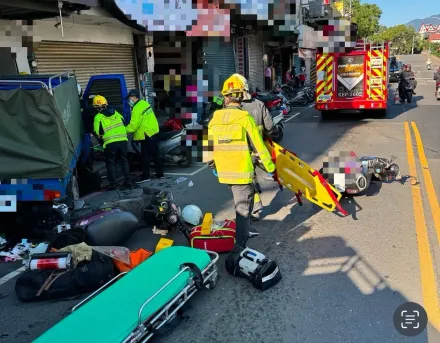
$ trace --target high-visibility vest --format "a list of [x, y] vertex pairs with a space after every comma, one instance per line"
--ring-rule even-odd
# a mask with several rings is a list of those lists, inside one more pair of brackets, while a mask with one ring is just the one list
[[122, 141], [128, 141], [126, 129], [123, 122], [123, 116], [115, 110], [115, 114], [111, 116], [105, 116], [104, 114], [100, 113], [97, 114], [94, 119], [94, 130], [97, 135], [100, 135], [100, 127], [101, 125], [104, 132], [102, 138], [104, 142], [103, 145], [104, 149], [108, 144], [115, 142]]
[[146, 136], [151, 137], [159, 132], [159, 125], [156, 117], [153, 110], [148, 102], [144, 100], [138, 100], [134, 105], [132, 109], [131, 118], [130, 122], [126, 127], [128, 133], [134, 132], [133, 140], [138, 141], [145, 140]]
[[213, 142], [213, 156], [215, 163], [218, 176], [219, 182], [225, 184], [249, 184], [253, 182], [254, 172], [254, 167], [251, 155], [252, 151], [250, 145], [253, 146], [264, 166], [268, 172], [273, 172], [275, 168], [270, 155], [257, 128], [254, 118], [246, 111], [237, 107], [229, 106], [214, 113], [213, 118], [208, 125], [209, 134], [212, 138]]

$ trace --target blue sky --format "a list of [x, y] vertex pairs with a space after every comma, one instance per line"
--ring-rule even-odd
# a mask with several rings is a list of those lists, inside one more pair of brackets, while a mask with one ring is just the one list
[[368, 0], [364, 2], [377, 4], [382, 10], [381, 24], [388, 26], [392, 26], [400, 24], [404, 24], [414, 19], [422, 19], [434, 15], [440, 14], [440, 0], [400, 0], [396, 1], [392, 0]]

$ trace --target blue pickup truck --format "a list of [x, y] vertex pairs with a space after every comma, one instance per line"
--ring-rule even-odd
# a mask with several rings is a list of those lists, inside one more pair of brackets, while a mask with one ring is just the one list
[[18, 75], [0, 77], [0, 232], [4, 232], [7, 228], [13, 228], [20, 223], [27, 227], [32, 226], [44, 231], [56, 225], [64, 218], [53, 204], [64, 203], [71, 207], [74, 201], [79, 198], [82, 189], [90, 188], [91, 184], [99, 183], [101, 178], [93, 172], [93, 151], [91, 141], [94, 112], [92, 104], [93, 96], [99, 94], [106, 97], [110, 105], [123, 114], [126, 120], [130, 120], [130, 107], [124, 99], [128, 92], [124, 76], [119, 74], [96, 75], [90, 78], [83, 94], [79, 94], [77, 81], [74, 72], [67, 72], [57, 75]]

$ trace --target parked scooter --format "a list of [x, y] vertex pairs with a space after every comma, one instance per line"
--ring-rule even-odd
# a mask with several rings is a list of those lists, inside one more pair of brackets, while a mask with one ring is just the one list
[[[191, 163], [192, 158], [191, 153], [191, 149], [185, 147], [181, 145], [182, 139], [186, 132], [186, 129], [180, 129], [182, 130], [168, 131], [161, 131], [158, 133], [159, 143], [159, 148], [160, 154], [162, 161], [166, 164], [176, 164], [182, 167], [188, 167]], [[130, 152], [135, 154], [136, 157], [140, 156], [141, 151], [141, 147], [140, 143], [135, 141], [131, 141]]]
[[274, 129], [271, 135], [272, 140], [277, 143], [281, 142], [283, 138], [284, 132], [284, 125], [282, 121], [284, 116], [283, 111], [278, 110], [274, 110], [269, 112], [272, 117], [273, 122], [274, 126]]
[[412, 102], [413, 90], [414, 89], [413, 82], [415, 80], [414, 76], [409, 78], [401, 79], [398, 86], [399, 91], [399, 95], [401, 103], [404, 103], [406, 99], [408, 104]]
[[277, 109], [278, 110], [282, 105], [286, 105], [288, 104], [284, 102], [283, 97], [278, 94], [275, 94], [272, 92], [261, 93], [259, 89], [257, 87], [256, 91], [251, 94], [252, 97], [257, 99], [263, 102], [269, 111]]

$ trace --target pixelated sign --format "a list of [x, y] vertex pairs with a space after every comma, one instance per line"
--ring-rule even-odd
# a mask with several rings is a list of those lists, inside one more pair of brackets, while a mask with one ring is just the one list
[[328, 24], [319, 26], [316, 32], [316, 47], [321, 48], [323, 53], [329, 53], [333, 52], [342, 53], [347, 51], [347, 50], [355, 47], [357, 42], [357, 37], [356, 26], [351, 24], [350, 22], [344, 19], [340, 19], [336, 20], [329, 20]]
[[0, 213], [3, 212], [16, 212], [17, 210], [17, 197], [14, 195], [0, 195]]
[[[132, 20], [136, 21], [139, 25], [146, 26], [149, 31], [184, 31], [189, 36], [215, 36], [230, 37], [230, 10], [225, 8], [219, 8], [218, 1], [210, 2], [203, 0], [192, 1], [188, 0], [115, 0], [115, 5]], [[226, 7], [231, 8], [239, 5], [239, 13], [243, 15], [256, 15], [258, 20], [266, 21], [266, 25], [273, 26], [280, 31], [294, 31], [297, 27], [294, 10], [290, 1], [282, 0], [261, 0], [257, 2], [253, 0], [225, 0]]]

